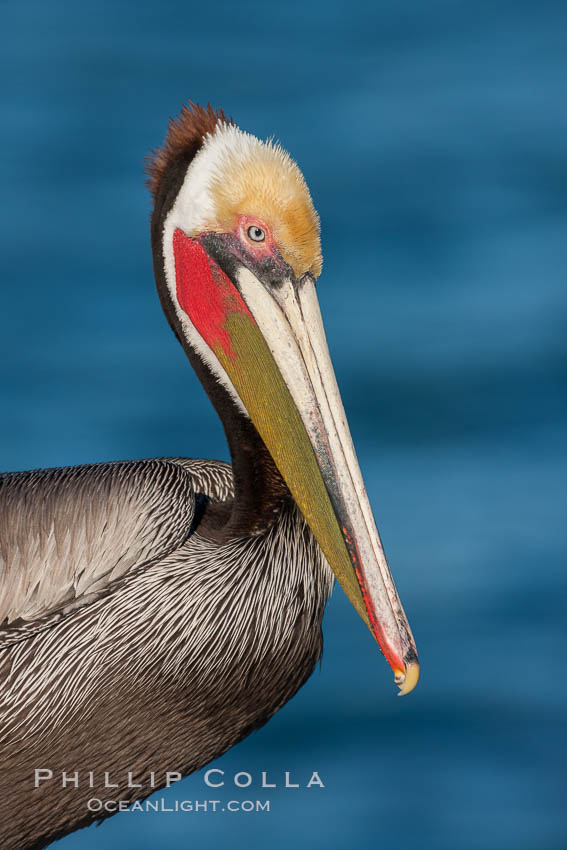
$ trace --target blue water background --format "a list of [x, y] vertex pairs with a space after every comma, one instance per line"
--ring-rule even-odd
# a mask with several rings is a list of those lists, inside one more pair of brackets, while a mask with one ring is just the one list
[[[303, 168], [322, 220], [325, 264], [319, 290], [330, 346], [367, 487], [420, 652], [423, 678], [414, 695], [398, 700], [387, 665], [339, 588], [326, 612], [324, 662], [301, 692], [269, 724], [218, 761], [228, 787], [214, 794], [198, 773], [170, 791], [167, 799], [271, 799], [271, 813], [124, 814], [59, 842], [61, 850], [221, 847], [414, 850], [563, 850], [567, 845], [565, 790], [567, 723], [566, 639], [567, 210], [566, 7], [563, 2], [292, 2], [54, 2], [2, 3], [1, 50], [1, 204], [0, 469], [15, 469], [163, 455], [227, 457], [221, 426], [164, 320], [154, 290], [148, 232], [149, 203], [141, 164], [146, 151], [162, 141], [167, 119], [188, 98], [223, 106], [247, 131], [280, 139]], [[282, 784], [286, 769], [302, 785], [316, 769], [326, 788], [261, 790], [260, 771]], [[252, 771], [255, 784], [242, 792], [227, 782], [236, 771]]]

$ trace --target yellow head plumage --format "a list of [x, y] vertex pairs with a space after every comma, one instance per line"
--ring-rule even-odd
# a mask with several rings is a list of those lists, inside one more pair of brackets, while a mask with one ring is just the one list
[[180, 202], [184, 208], [185, 231], [189, 235], [196, 235], [204, 231], [233, 232], [238, 216], [256, 217], [268, 226], [283, 257], [299, 278], [307, 272], [318, 278], [322, 267], [319, 218], [315, 210], [308, 187], [298, 166], [283, 148], [271, 140], [263, 141], [241, 130], [220, 111], [192, 105], [183, 108], [179, 116], [171, 121], [164, 145], [153, 154], [148, 163], [149, 185], [156, 203], [167, 170], [177, 162], [187, 163], [190, 188], [185, 197], [184, 188], [180, 192]]
[[305, 180], [298, 166], [281, 146], [270, 141], [263, 142], [231, 125], [220, 124], [213, 136], [205, 142], [204, 153], [209, 145], [220, 155], [210, 181], [210, 192], [214, 208], [215, 226], [220, 232], [232, 230], [238, 215], [257, 217], [270, 227], [282, 255], [293, 269], [297, 277], [309, 272], [316, 278], [320, 275], [322, 264], [319, 218], [316, 212]]

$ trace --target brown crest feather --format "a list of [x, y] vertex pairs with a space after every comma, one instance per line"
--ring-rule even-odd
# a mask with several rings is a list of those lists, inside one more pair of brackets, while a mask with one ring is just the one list
[[185, 158], [188, 165], [202, 145], [205, 136], [209, 133], [213, 133], [218, 123], [222, 122], [233, 125], [232, 117], [227, 119], [222, 109], [214, 110], [209, 102], [206, 108], [189, 101], [183, 105], [179, 115], [169, 120], [168, 129], [163, 145], [155, 149], [146, 157], [145, 166], [147, 177], [147, 184], [154, 201], [161, 181], [166, 171], [172, 162], [180, 158]]

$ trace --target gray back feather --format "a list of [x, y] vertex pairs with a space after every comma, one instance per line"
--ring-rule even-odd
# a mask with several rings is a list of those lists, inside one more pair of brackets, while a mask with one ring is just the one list
[[112, 582], [123, 577], [131, 569], [152, 563], [180, 547], [189, 535], [195, 507], [195, 493], [200, 492], [214, 499], [224, 499], [232, 495], [232, 473], [230, 465], [218, 462], [180, 459], [154, 459], [140, 461], [108, 463], [0, 475], [0, 627], [18, 621], [35, 621], [56, 613], [64, 613], [104, 594]]

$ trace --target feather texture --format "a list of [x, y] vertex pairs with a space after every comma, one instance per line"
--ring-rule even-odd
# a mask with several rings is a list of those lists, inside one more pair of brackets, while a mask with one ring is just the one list
[[[333, 580], [331, 570], [292, 500], [284, 502], [261, 533], [214, 543], [192, 525], [198, 500], [230, 502], [233, 494], [231, 466], [219, 462], [173, 459], [97, 465], [3, 476], [4, 504], [14, 524], [4, 524], [3, 553], [12, 575], [18, 567], [28, 579], [13, 582], [30, 617], [35, 605], [41, 620], [19, 620], [4, 628], [5, 645], [0, 647], [0, 763], [0, 845], [14, 849], [40, 847], [94, 819], [86, 807], [89, 798], [134, 800], [151, 794], [148, 777], [155, 772], [155, 787], [162, 787], [167, 769], [185, 774], [203, 766], [263, 723], [293, 695], [311, 673], [322, 651], [321, 621]], [[33, 789], [34, 769], [49, 768], [58, 780]], [[61, 788], [61, 772], [79, 772], [80, 788]], [[104, 772], [120, 778], [119, 788], [104, 788]], [[128, 771], [142, 787], [133, 789], [125, 785]], [[40, 577], [50, 567], [55, 575], [49, 586]], [[26, 542], [26, 531], [36, 535], [33, 543]], [[136, 543], [134, 531], [142, 533], [143, 543]]]

